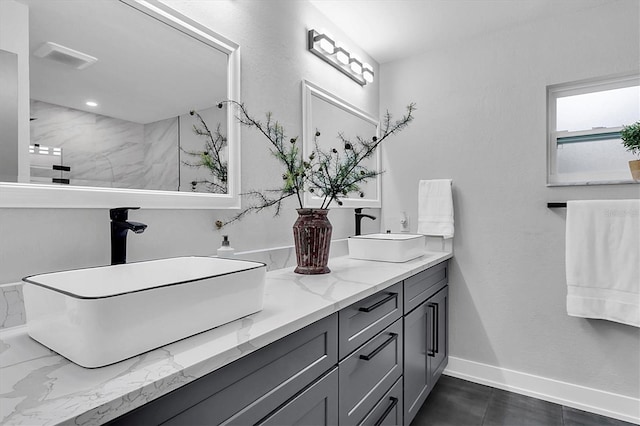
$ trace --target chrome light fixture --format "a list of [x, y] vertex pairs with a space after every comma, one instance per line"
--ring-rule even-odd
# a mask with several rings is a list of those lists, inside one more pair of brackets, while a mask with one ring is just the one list
[[308, 50], [339, 70], [362, 86], [373, 82], [374, 74], [372, 66], [368, 63], [364, 63], [357, 58], [351, 55], [347, 50], [340, 46], [328, 36], [312, 29], [308, 31]]

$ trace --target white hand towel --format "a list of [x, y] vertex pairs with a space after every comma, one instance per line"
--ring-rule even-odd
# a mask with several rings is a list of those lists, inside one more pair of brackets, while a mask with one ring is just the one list
[[452, 179], [440, 179], [438, 180], [422, 180], [419, 182], [418, 207], [418, 233], [431, 236], [441, 236], [446, 239], [454, 237], [454, 219], [453, 212]]
[[640, 200], [594, 200], [592, 201], [571, 201], [567, 203], [566, 248], [567, 312], [572, 316], [604, 319], [640, 327]]

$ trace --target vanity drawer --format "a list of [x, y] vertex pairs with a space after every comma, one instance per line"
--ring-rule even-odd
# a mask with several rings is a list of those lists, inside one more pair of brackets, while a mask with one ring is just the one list
[[191, 424], [255, 424], [307, 386], [317, 378], [337, 364], [337, 314], [333, 314], [213, 372], [143, 406], [113, 421], [111, 425], [152, 424], [180, 425]]
[[402, 281], [386, 289], [353, 304], [339, 312], [339, 358], [342, 359], [387, 327], [402, 316], [403, 292]]
[[367, 414], [402, 375], [403, 343], [402, 319], [399, 319], [386, 329], [339, 363], [339, 416], [341, 425], [358, 425]]
[[295, 397], [262, 420], [255, 426], [311, 425], [318, 426], [330, 426], [338, 424], [337, 406], [338, 404], [338, 395], [336, 391], [338, 384], [338, 369], [334, 368], [332, 371]]
[[411, 311], [427, 299], [437, 292], [438, 289], [448, 282], [448, 261], [443, 262], [404, 280], [404, 312], [405, 314]]
[[398, 426], [403, 425], [403, 378], [401, 377], [376, 405], [362, 421], [358, 426]]

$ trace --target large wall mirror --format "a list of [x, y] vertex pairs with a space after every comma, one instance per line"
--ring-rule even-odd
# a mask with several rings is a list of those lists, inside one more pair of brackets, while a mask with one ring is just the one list
[[[313, 151], [314, 145], [314, 135], [318, 130], [322, 136], [317, 138], [320, 149], [327, 152], [334, 148], [342, 150], [341, 141], [338, 135], [342, 134], [346, 139], [353, 140], [357, 137], [370, 138], [379, 134], [379, 122], [372, 116], [354, 106], [331, 93], [308, 81], [303, 81], [303, 128], [304, 142], [303, 149], [305, 157]], [[377, 208], [381, 207], [381, 174], [360, 185], [364, 197], [353, 196], [342, 198], [342, 207], [332, 203], [331, 208], [353, 208], [364, 207]], [[376, 153], [361, 164], [372, 170], [381, 170], [381, 161], [380, 146]], [[304, 201], [305, 207], [320, 207], [322, 199], [306, 191]]]
[[[239, 46], [156, 0], [56, 0], [14, 0], [28, 7], [28, 51], [15, 53], [28, 56], [29, 80], [29, 133], [20, 137], [2, 138], [3, 152], [18, 153], [0, 160], [0, 207], [112, 207], [118, 205], [133, 205], [151, 208], [238, 208], [240, 187], [240, 128], [229, 106], [217, 107], [218, 102], [228, 99], [240, 100]], [[9, 55], [0, 55], [7, 64], [0, 69], [10, 69], [15, 60]], [[19, 71], [15, 85], [22, 78]]]

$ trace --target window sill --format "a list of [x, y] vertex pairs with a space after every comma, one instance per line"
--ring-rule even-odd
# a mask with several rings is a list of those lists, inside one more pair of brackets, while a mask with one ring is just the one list
[[607, 185], [635, 184], [640, 184], [640, 183], [630, 179], [626, 180], [619, 180], [597, 181], [591, 181], [569, 182], [555, 182], [547, 183], [546, 187], [578, 186], [584, 186]]

